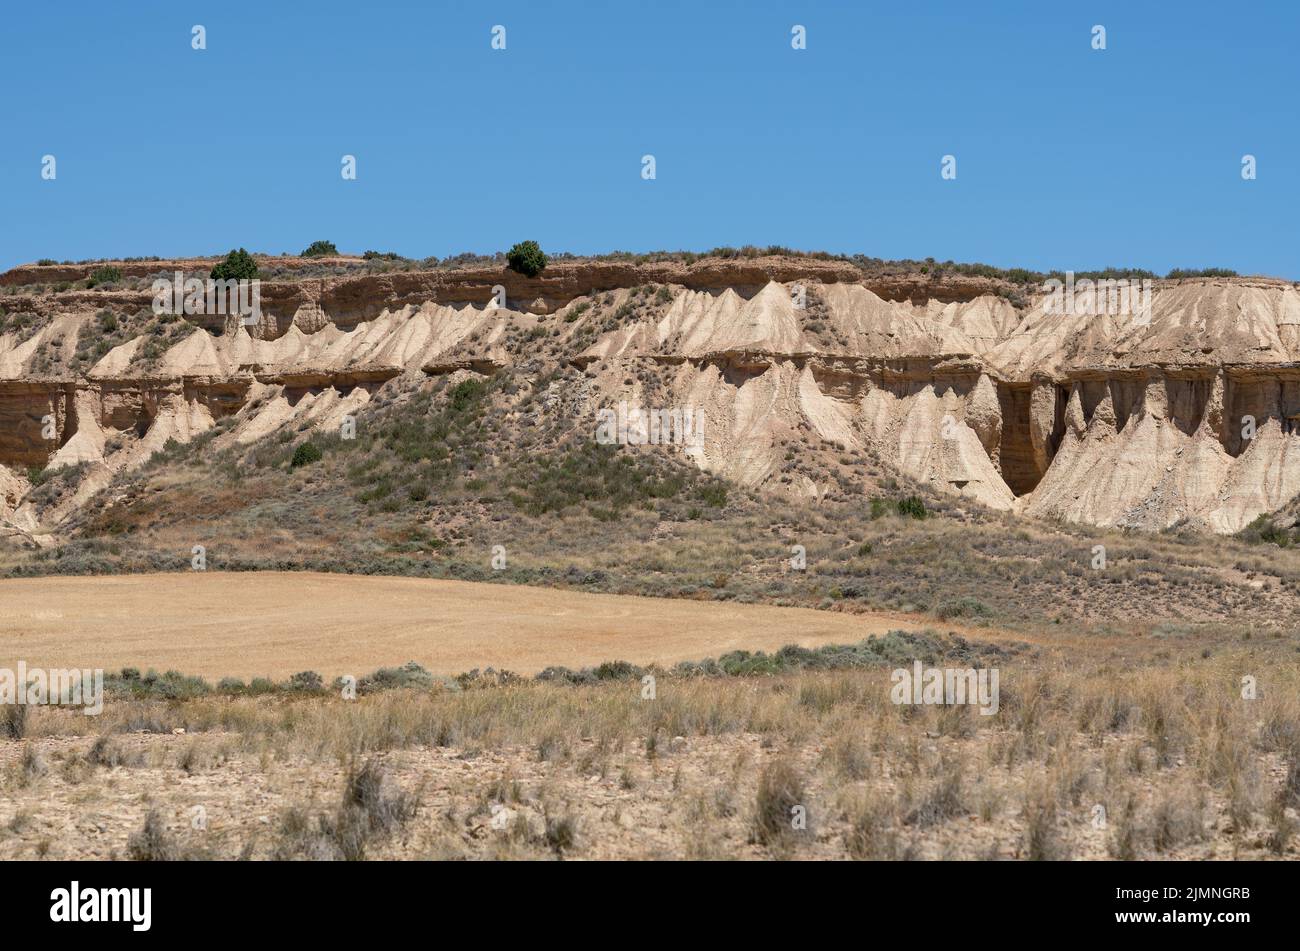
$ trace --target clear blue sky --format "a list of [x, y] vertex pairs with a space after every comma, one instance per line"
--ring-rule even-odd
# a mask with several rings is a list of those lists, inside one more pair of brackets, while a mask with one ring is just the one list
[[[326, 237], [346, 251], [393, 250], [412, 257], [502, 250], [523, 237], [576, 253], [752, 244], [1041, 268], [1221, 266], [1300, 279], [1299, 3], [1014, 2], [868, 3], [665, 0], [650, 2], [333, 2], [97, 2], [6, 4], [0, 47], [5, 112], [0, 134], [0, 269], [33, 259], [219, 253], [235, 245], [278, 254]], [[358, 157], [357, 181], [339, 177], [344, 153]], [[1242, 181], [1241, 156], [1257, 156], [1258, 180]], [[1108, 50], [1091, 50], [1092, 25], [1106, 25]], [[808, 49], [791, 50], [790, 28], [806, 25]], [[957, 156], [957, 180], [939, 177], [943, 154]], [[658, 179], [642, 181], [640, 158], [655, 154]], [[507, 27], [507, 50], [490, 49], [492, 25]], [[207, 51], [191, 50], [193, 24], [207, 27]], [[44, 154], [57, 156], [57, 180], [39, 177]]]

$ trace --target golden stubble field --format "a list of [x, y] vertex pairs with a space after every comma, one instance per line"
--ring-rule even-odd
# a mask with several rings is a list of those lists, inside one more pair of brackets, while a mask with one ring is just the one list
[[771, 651], [792, 643], [807, 647], [860, 641], [872, 634], [926, 628], [925, 618], [887, 613], [847, 614], [798, 608], [650, 598], [445, 580], [287, 572], [191, 573], [97, 577], [53, 577], [0, 581], [0, 667], [23, 660], [31, 667], [172, 669], [213, 680], [225, 676], [283, 679], [298, 671], [315, 670], [327, 678], [415, 661], [436, 674], [453, 674], [488, 666], [529, 675], [554, 664], [577, 668], [614, 660], [663, 665], [718, 655], [736, 649]]

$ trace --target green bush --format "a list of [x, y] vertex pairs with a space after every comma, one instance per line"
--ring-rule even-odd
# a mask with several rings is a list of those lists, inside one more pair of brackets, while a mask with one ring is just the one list
[[923, 501], [919, 497], [912, 495], [903, 499], [897, 500], [895, 504], [897, 511], [900, 516], [909, 516], [915, 519], [923, 519], [927, 517], [928, 513]]
[[583, 505], [592, 516], [602, 521], [615, 521], [648, 500], [677, 498], [688, 488], [688, 471], [659, 465], [653, 457], [622, 454], [613, 446], [601, 445], [592, 441], [571, 448], [564, 453], [549, 454], [526, 460], [513, 475], [510, 501], [518, 508], [533, 516], [562, 511], [570, 506]]
[[323, 240], [317, 240], [301, 253], [300, 257], [337, 256], [339, 253], [336, 247], [332, 242]]
[[1240, 532], [1240, 537], [1249, 544], [1269, 543], [1285, 548], [1292, 544], [1292, 535], [1284, 529], [1278, 528], [1271, 517], [1266, 514], [1262, 514]]
[[184, 675], [174, 670], [169, 670], [161, 674], [151, 669], [142, 676], [137, 668], [123, 668], [120, 674], [106, 674], [105, 679], [105, 691], [115, 694], [127, 694], [133, 697], [172, 700], [192, 698], [205, 695], [211, 692], [211, 687], [202, 678]]
[[547, 265], [547, 258], [536, 241], [529, 240], [514, 245], [507, 253], [507, 261], [510, 269], [529, 277], [535, 276], [543, 271]]
[[707, 505], [714, 508], [724, 508], [727, 501], [727, 488], [725, 483], [719, 482], [713, 482], [701, 486], [698, 492], [699, 497]]
[[1195, 269], [1173, 268], [1166, 275], [1166, 279], [1175, 279], [1197, 277], [1237, 277], [1237, 271], [1223, 268], [1207, 268]]
[[322, 452], [316, 445], [310, 442], [303, 442], [296, 447], [290, 463], [291, 468], [296, 468], [319, 461], [322, 457]]
[[[410, 661], [398, 668], [381, 668], [362, 678], [357, 684], [358, 693], [367, 693], [382, 689], [399, 688], [428, 688], [434, 684], [434, 676], [415, 661]], [[343, 687], [342, 681], [335, 681], [335, 688]]]
[[88, 280], [88, 287], [93, 287], [99, 284], [114, 283], [121, 281], [123, 276], [123, 272], [120, 268], [113, 266], [105, 266], [92, 270]]
[[480, 398], [485, 390], [485, 386], [482, 381], [471, 379], [463, 380], [452, 389], [450, 397], [451, 408], [454, 412], [459, 413], [464, 411]]
[[251, 255], [242, 247], [237, 250], [232, 250], [227, 256], [224, 261], [219, 263], [212, 269], [211, 278], [215, 280], [251, 280], [256, 278], [258, 273], [257, 264]]
[[302, 671], [292, 675], [283, 687], [291, 692], [314, 693], [324, 691], [324, 682], [322, 676], [314, 671]]
[[944, 602], [936, 609], [936, 616], [942, 620], [950, 620], [954, 618], [976, 618], [987, 617], [991, 612], [988, 606], [974, 597], [962, 597]]

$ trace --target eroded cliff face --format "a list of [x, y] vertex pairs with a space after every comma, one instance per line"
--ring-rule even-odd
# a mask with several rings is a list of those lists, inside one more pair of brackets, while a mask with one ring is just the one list
[[[1050, 314], [1041, 301], [1022, 314], [994, 296], [946, 304], [883, 300], [859, 284], [821, 286], [805, 310], [791, 304], [789, 287], [771, 284], [747, 300], [733, 294], [680, 294], [660, 320], [607, 332], [583, 357], [603, 365], [674, 354], [717, 381], [674, 388], [678, 400], [714, 400], [721, 430], [708, 437], [700, 464], [739, 481], [763, 486], [776, 470], [784, 433], [807, 425], [819, 439], [871, 451], [912, 478], [997, 508], [1085, 523], [1157, 530], [1181, 521], [1216, 532], [1236, 532], [1262, 513], [1276, 509], [1300, 491], [1299, 433], [1300, 292], [1284, 281], [1231, 279], [1165, 283], [1155, 289], [1149, 314]], [[747, 370], [740, 386], [709, 366], [736, 367], [738, 360]]]
[[1300, 369], [1227, 367], [1218, 369], [1156, 368], [1115, 372], [1108, 377], [1093, 374], [1069, 381], [1064, 431], [1053, 465], [1020, 509], [1030, 515], [1054, 516], [1095, 524], [1158, 530], [1183, 519], [1219, 532], [1237, 532], [1262, 513], [1279, 508], [1300, 492], [1300, 432], [1295, 431], [1300, 412]]
[[[103, 354], [86, 373], [67, 372], [66, 356], [93, 327], [93, 313], [76, 298], [34, 332], [0, 335], [0, 514], [10, 532], [45, 537], [120, 472], [141, 465], [170, 441], [186, 443], [231, 416], [218, 439], [245, 446], [286, 431], [338, 426], [397, 378], [505, 372], [536, 376], [545, 362], [582, 369], [580, 416], [589, 421], [599, 407], [689, 408], [703, 419], [703, 439], [678, 451], [696, 465], [742, 484], [817, 497], [832, 485], [812, 471], [791, 472], [789, 461], [811, 444], [869, 452], [902, 475], [996, 509], [1087, 523], [1159, 529], [1182, 520], [1213, 531], [1233, 532], [1300, 493], [1300, 348], [1300, 294], [1287, 282], [1232, 279], [1161, 284], [1148, 318], [1050, 314], [1041, 300], [1023, 312], [1004, 299], [968, 288], [953, 299], [918, 299], [901, 284], [886, 298], [831, 262], [808, 262], [802, 274], [737, 264], [731, 273], [698, 270], [690, 285], [665, 281], [649, 295], [643, 267], [617, 265], [515, 283], [506, 309], [492, 305], [491, 274], [456, 277], [418, 272], [375, 278], [299, 282], [263, 295], [264, 320], [253, 327], [226, 316], [204, 320], [159, 354], [139, 335]], [[77, 490], [51, 509], [33, 506], [27, 470], [79, 466]]]

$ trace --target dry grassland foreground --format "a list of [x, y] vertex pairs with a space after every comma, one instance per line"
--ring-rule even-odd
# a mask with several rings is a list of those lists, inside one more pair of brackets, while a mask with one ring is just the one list
[[[0, 727], [0, 857], [12, 859], [1295, 859], [1300, 800], [1300, 663], [1287, 644], [1256, 640], [1215, 647], [1169, 641], [1137, 664], [1115, 644], [1057, 645], [899, 629], [851, 644], [725, 654], [699, 662], [636, 664], [625, 661], [523, 674], [480, 669], [449, 676], [414, 663], [378, 670], [350, 684], [302, 671], [286, 678], [206, 681], [176, 673], [129, 670], [108, 676], [102, 715], [51, 705], [6, 705]], [[997, 672], [993, 703], [901, 702], [902, 682], [916, 667]]]

